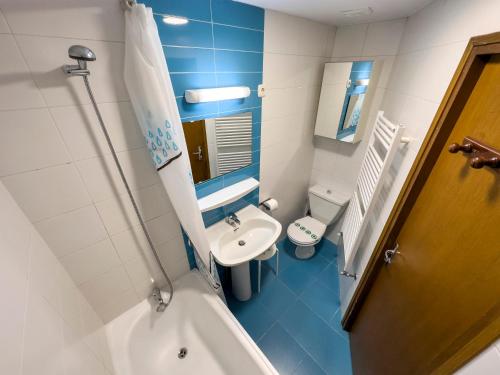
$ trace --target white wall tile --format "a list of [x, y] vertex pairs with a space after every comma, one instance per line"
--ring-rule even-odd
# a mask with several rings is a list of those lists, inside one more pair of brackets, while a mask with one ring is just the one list
[[60, 264], [48, 246], [37, 232], [33, 229], [32, 238], [32, 243], [30, 247], [31, 254], [30, 275], [30, 294], [37, 294], [45, 298], [55, 311], [61, 312], [61, 296], [60, 292], [61, 286], [59, 282], [59, 272], [61, 271]]
[[[85, 370], [85, 374], [100, 374], [106, 365], [113, 372], [107, 345], [102, 334], [102, 322], [77, 289], [57, 259], [14, 201], [4, 186], [0, 182], [0, 247], [2, 251], [0, 255], [0, 293], [7, 302], [0, 311], [0, 349], [3, 353], [0, 357], [0, 373], [5, 374], [64, 374], [63, 363], [70, 359], [68, 349], [63, 340], [63, 325], [69, 326], [75, 334], [74, 344], [80, 347], [91, 347], [94, 353], [99, 352], [100, 356], [88, 355], [89, 349], [73, 354], [72, 358], [81, 360], [86, 365], [79, 370]], [[100, 334], [93, 335], [94, 331]]]
[[62, 320], [55, 310], [42, 298], [36, 295], [30, 295], [29, 304], [26, 320], [26, 332], [24, 340], [25, 346], [23, 356], [23, 375], [60, 375], [64, 374], [63, 364], [62, 360], [63, 344]]
[[125, 262], [125, 268], [131, 280], [137, 295], [142, 299], [146, 298], [150, 295], [154, 285], [160, 286], [165, 284], [165, 280], [160, 269], [154, 260], [150, 262], [146, 259], [141, 257]]
[[66, 163], [70, 160], [60, 136], [47, 109], [32, 109], [34, 110], [12, 111], [0, 111], [0, 131], [2, 135], [0, 138], [0, 176], [8, 175]]
[[159, 256], [162, 261], [162, 264], [167, 264], [171, 261], [174, 262], [179, 261], [185, 259], [187, 260], [187, 255], [183, 248], [183, 238], [181, 234], [169, 238], [169, 240], [161, 244], [156, 246], [157, 251]]
[[184, 256], [184, 257], [177, 261], [172, 261], [165, 265], [167, 274], [171, 279], [173, 281], [179, 278], [185, 274], [190, 270], [188, 261], [186, 256]]
[[1, 180], [29, 218], [33, 222], [58, 215], [90, 204], [90, 199], [74, 166], [69, 164], [5, 177]]
[[366, 24], [362, 25], [357, 25], [340, 27], [336, 31], [334, 44], [332, 57], [349, 57], [360, 56], [362, 55], [366, 37], [366, 31], [369, 25]]
[[[313, 131], [324, 65], [329, 60], [335, 35], [335, 28], [301, 18], [266, 10], [264, 52], [264, 81], [267, 91], [262, 103], [262, 128], [260, 172], [261, 176], [260, 195], [261, 199], [273, 197], [279, 201], [280, 207], [275, 216], [284, 226], [302, 214], [307, 191], [314, 151], [312, 145]], [[304, 172], [298, 174], [297, 170]]]
[[0, 9], [0, 34], [6, 34], [11, 33], [10, 29], [4, 16], [2, 11]]
[[181, 232], [179, 220], [174, 212], [171, 212], [146, 222], [147, 227], [153, 242], [156, 245], [161, 244], [171, 239], [176, 236], [179, 236]]
[[[0, 225], [0, 247], [2, 250], [0, 254], [0, 294], [4, 302], [0, 311], [0, 322], [2, 322], [2, 326], [0, 330], [0, 349], [2, 353], [0, 357], [0, 373], [5, 374], [19, 374], [22, 362], [24, 319], [27, 303], [28, 279], [29, 250], [28, 248], [30, 236], [28, 231], [28, 245], [25, 241], [17, 242], [17, 246], [10, 246], [12, 238], [8, 241], [5, 240], [6, 234], [11, 230], [19, 232], [19, 228], [14, 225]], [[1, 186], [0, 199], [0, 207], [5, 208], [3, 198], [7, 192]], [[8, 216], [3, 214], [0, 216]]]
[[68, 77], [60, 68], [63, 64], [68, 63], [74, 64], [74, 60], [69, 59], [67, 55], [69, 46], [76, 44], [84, 45], [92, 49], [98, 60], [94, 63], [89, 63], [89, 68], [91, 72], [89, 79], [97, 102], [107, 102], [128, 101], [128, 96], [123, 79], [124, 44], [120, 42], [108, 42], [74, 39], [41, 37], [37, 36], [26, 36], [16, 36], [17, 41], [36, 82], [49, 106], [86, 104], [90, 101], [83, 82], [79, 77]]
[[[94, 157], [111, 153], [104, 137], [93, 108], [90, 104], [82, 106], [75, 106], [55, 107], [50, 109], [72, 157], [75, 161]], [[117, 152], [144, 147], [144, 141], [131, 106], [129, 102], [122, 102], [120, 103], [102, 103], [98, 105], [107, 129], [110, 135], [114, 147]]]
[[80, 285], [79, 287], [83, 294], [92, 305], [95, 306], [97, 311], [103, 306], [121, 294], [133, 288], [130, 280], [125, 270], [121, 265], [99, 276]]
[[118, 1], [87, 0], [84, 7], [80, 0], [51, 0], [50, 4], [34, 1], [27, 3], [14, 0], [2, 0], [2, 10], [10, 25], [13, 33], [34, 35], [53, 36], [67, 38], [76, 38], [102, 40], [123, 41], [124, 37], [124, 22], [123, 11]]
[[[96, 203], [96, 207], [109, 234], [113, 235], [139, 224], [138, 219], [132, 204], [127, 194], [123, 194], [115, 198], [115, 197]], [[170, 213], [175, 216], [170, 203], [164, 192], [164, 186], [156, 185], [133, 192], [135, 198], [144, 220], [148, 220], [153, 219], [165, 214]]]
[[112, 241], [115, 248], [119, 256], [122, 261], [126, 261], [140, 256], [144, 253], [150, 251], [148, 242], [140, 225], [138, 225], [123, 231], [119, 232], [111, 236]]
[[465, 0], [446, 1], [442, 0], [434, 1], [434, 2], [409, 18], [408, 25], [401, 46], [401, 53], [406, 53], [419, 50], [460, 41], [466, 41], [472, 36], [490, 33], [498, 31], [498, 14], [500, 11], [500, 3], [494, 0], [480, 0], [472, 2]]
[[29, 247], [31, 243], [31, 225], [3, 184], [0, 183], [0, 214], [0, 231], [2, 243], [2, 262], [0, 262], [0, 267], [5, 267], [5, 271], [11, 269], [14, 273], [27, 279], [28, 275], [29, 257]]
[[83, 322], [80, 308], [82, 299], [84, 298], [65, 269], [61, 266], [58, 274], [61, 297], [61, 316], [66, 324], [76, 331], [83, 334]]
[[362, 55], [367, 56], [387, 56], [396, 55], [399, 49], [400, 42], [402, 37], [406, 22], [406, 20], [396, 20], [394, 21], [384, 22], [369, 24], [366, 33], [366, 41], [365, 39]]
[[266, 10], [265, 15], [264, 49], [264, 53], [268, 52], [290, 54], [296, 53], [298, 49], [297, 43], [294, 37], [296, 24], [295, 21], [295, 17], [271, 10]]
[[35, 226], [45, 240], [49, 245], [56, 256], [61, 257], [66, 255], [76, 250], [84, 248], [103, 240], [107, 235], [103, 224], [94, 206], [90, 205], [58, 216], [56, 216], [37, 222]]
[[[105, 199], [113, 197], [126, 192], [125, 188], [115, 164], [111, 155], [88, 159], [79, 161], [76, 163], [91, 196], [94, 202], [99, 202]], [[160, 182], [158, 175], [152, 163], [151, 157], [144, 147], [142, 148], [118, 153], [118, 158], [122, 167], [130, 187], [135, 190], [153, 185]]]
[[120, 260], [109, 238], [90, 246], [71, 253], [59, 259], [77, 285], [90, 280], [97, 276], [105, 273], [114, 267], [121, 264]]
[[105, 374], [103, 362], [99, 361], [93, 352], [86, 346], [79, 333], [66, 324], [63, 324], [64, 340], [64, 368], [65, 374], [85, 375], [90, 374], [97, 374], [95, 375]]
[[298, 56], [286, 54], [272, 53], [264, 53], [264, 61], [263, 82], [267, 89], [294, 87], [299, 85], [299, 75]]
[[127, 310], [138, 303], [140, 301], [136, 294], [135, 289], [130, 289], [126, 291], [112, 295], [109, 301], [102, 305], [98, 305], [97, 310], [99, 314], [102, 318], [104, 322], [108, 322], [120, 315], [122, 312]]
[[33, 79], [12, 35], [4, 34], [0, 34], [0, 49], [2, 52], [0, 55], [0, 71], [2, 75], [2, 83], [0, 86], [0, 110], [31, 108], [38, 108], [46, 106], [44, 101]]

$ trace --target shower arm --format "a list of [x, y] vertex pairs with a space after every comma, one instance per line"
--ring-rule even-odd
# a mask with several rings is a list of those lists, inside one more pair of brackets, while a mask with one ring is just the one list
[[[78, 65], [63, 65], [63, 71], [70, 76], [82, 76], [89, 96], [107, 143], [113, 157], [114, 161], [133, 207], [136, 215], [147, 240], [148, 244], [151, 249], [155, 259], [160, 267], [161, 271], [167, 282], [170, 291], [168, 299], [165, 305], [168, 306], [172, 300], [174, 292], [173, 285], [164, 268], [160, 260], [158, 253], [146, 226], [123, 170], [100, 112], [93, 94], [88, 78], [90, 71], [86, 69], [86, 61], [95, 61], [95, 55], [87, 48], [80, 46], [71, 46], [69, 53], [70, 57], [78, 60]], [[91, 55], [83, 57], [81, 56], [81, 50], [77, 50], [78, 56], [72, 55], [71, 51], [77, 48], [83, 49]]]

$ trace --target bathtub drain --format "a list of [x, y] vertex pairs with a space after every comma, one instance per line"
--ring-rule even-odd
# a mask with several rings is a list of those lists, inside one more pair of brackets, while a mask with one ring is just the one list
[[187, 352], [188, 352], [187, 348], [184, 347], [180, 349], [178, 353], [178, 357], [179, 359], [183, 359], [187, 356]]

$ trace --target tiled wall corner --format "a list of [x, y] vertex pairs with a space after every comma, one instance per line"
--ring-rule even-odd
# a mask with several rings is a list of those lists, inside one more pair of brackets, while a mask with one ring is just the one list
[[[279, 203], [279, 209], [273, 213], [285, 228], [289, 223], [302, 215], [305, 207], [314, 151], [313, 144], [313, 133], [324, 63], [330, 59], [336, 28], [327, 25], [273, 11], [266, 10], [264, 44], [264, 84], [266, 88], [266, 95], [263, 100], [260, 173], [261, 177], [260, 200], [275, 197]], [[286, 233], [284, 229], [282, 236]]]
[[[105, 2], [94, 0], [68, 7], [66, 1], [54, 0], [49, 7], [34, 0], [28, 5], [12, 0], [4, 0], [0, 6], [0, 75], [10, 78], [0, 85], [0, 179], [48, 244], [100, 316], [108, 321], [148, 295], [152, 277], [162, 283], [162, 278], [148, 248], [109, 151], [81, 79], [77, 77], [67, 78], [60, 68], [64, 63], [74, 63], [66, 55], [71, 44], [86, 45], [96, 53], [97, 60], [89, 64], [91, 85], [121, 163], [155, 242], [159, 249], [162, 262], [173, 279], [189, 270], [178, 220], [146, 150], [122, 77], [124, 53], [124, 23], [123, 12], [118, 1]], [[69, 19], [71, 23], [61, 23], [60, 19]]]
[[80, 292], [54, 254], [23, 213], [0, 181], [0, 262], [0, 294], [4, 303], [0, 313], [1, 326], [0, 331], [0, 374], [55, 374], [86, 373], [99, 375], [114, 374], [110, 352], [106, 340], [103, 322]]
[[[376, 114], [379, 109], [385, 109], [380, 105], [385, 94], [389, 78], [404, 30], [406, 19], [392, 21], [350, 26], [339, 27], [335, 37], [333, 51], [330, 62], [341, 61], [374, 60], [382, 64], [382, 69], [380, 73], [374, 98], [371, 107], [367, 126], [364, 131], [365, 135], [360, 143], [355, 145], [321, 137], [314, 137], [314, 158], [310, 184], [318, 183], [327, 186], [331, 186], [350, 194], [354, 186]], [[338, 239], [336, 234], [342, 222], [338, 222], [336, 226], [328, 229], [326, 237], [336, 243]]]

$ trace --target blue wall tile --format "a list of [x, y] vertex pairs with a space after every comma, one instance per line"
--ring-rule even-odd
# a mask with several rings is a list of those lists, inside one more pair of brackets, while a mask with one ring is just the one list
[[197, 48], [173, 47], [163, 47], [170, 73], [181, 72], [215, 72], [214, 57], [214, 53], [213, 49]]
[[237, 110], [238, 111], [243, 111], [250, 108], [255, 108], [261, 106], [261, 98], [259, 98], [256, 91], [252, 91], [249, 97], [240, 99], [226, 100], [220, 102], [220, 111], [222, 112], [233, 111]]
[[220, 177], [213, 178], [209, 180], [199, 183], [196, 186], [196, 192], [198, 199], [202, 198], [223, 188], [224, 187], [223, 180], [223, 176], [218, 176]]
[[143, 3], [152, 8], [154, 13], [158, 13], [179, 16], [193, 19], [202, 20], [210, 22], [211, 21], [210, 0], [144, 0]]
[[215, 50], [215, 61], [218, 72], [262, 72], [263, 64], [263, 53], [233, 51], [219, 50]]
[[239, 72], [233, 73], [223, 73], [217, 72], [217, 83], [218, 87], [239, 86], [248, 86], [252, 90], [258, 90], [258, 85], [262, 83], [262, 72], [254, 73]]
[[169, 25], [162, 22], [162, 16], [155, 15], [155, 19], [158, 26], [158, 29], [161, 41], [163, 45], [198, 47], [213, 48], [212, 33], [212, 28], [210, 23], [194, 21], [190, 21], [184, 25]]
[[171, 74], [171, 79], [174, 90], [175, 96], [184, 96], [185, 90], [192, 89], [207, 88], [214, 87], [216, 83], [216, 78], [215, 73], [181, 73], [179, 74]]
[[184, 98], [176, 98], [177, 104], [181, 118], [182, 119], [188, 118], [191, 120], [192, 117], [201, 118], [213, 117], [218, 111], [218, 102], [212, 102], [195, 104], [187, 103]]
[[254, 30], [244, 29], [222, 25], [214, 25], [213, 29], [214, 35], [214, 47], [220, 49], [225, 49], [249, 51], [261, 52], [263, 49], [263, 32]]
[[260, 30], [264, 30], [264, 9], [228, 0], [212, 0], [212, 7], [213, 21], [216, 23], [220, 23], [228, 25], [251, 28]]

